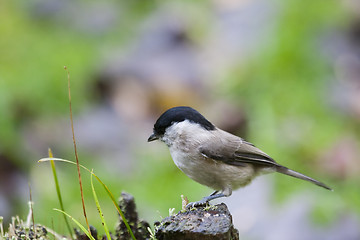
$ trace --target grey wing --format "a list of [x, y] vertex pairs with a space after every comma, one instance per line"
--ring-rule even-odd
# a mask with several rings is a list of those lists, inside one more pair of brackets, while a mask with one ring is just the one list
[[314, 183], [315, 184], [324, 188], [331, 190], [332, 189], [323, 183], [316, 180], [305, 175], [295, 171], [287, 168], [275, 162], [272, 158], [249, 142], [247, 142], [240, 138], [226, 132], [222, 131], [215, 133], [220, 135], [214, 135], [212, 139], [208, 139], [207, 143], [203, 143], [199, 149], [200, 153], [204, 156], [212, 159], [216, 161], [220, 161], [230, 165], [241, 166], [246, 166], [246, 164], [255, 164], [261, 166], [265, 168], [274, 168], [277, 172]]
[[208, 144], [203, 144], [199, 149], [200, 153], [204, 156], [211, 159], [223, 162], [227, 164], [238, 166], [246, 166], [247, 163], [261, 165], [265, 167], [274, 167], [279, 166], [272, 158], [250, 143], [245, 141], [240, 138], [230, 134], [222, 137], [219, 141], [211, 141], [211, 146]]
[[243, 142], [235, 152], [234, 155], [237, 161], [256, 164], [265, 165], [263, 166], [270, 167], [279, 166], [272, 158], [262, 151], [254, 146], [254, 145], [245, 141], [243, 141]]

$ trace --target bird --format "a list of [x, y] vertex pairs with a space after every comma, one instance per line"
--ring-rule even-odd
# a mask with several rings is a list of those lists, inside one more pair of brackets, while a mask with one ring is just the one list
[[193, 207], [201, 206], [207, 204], [212, 200], [223, 197], [229, 197], [232, 193], [232, 191], [250, 184], [253, 179], [261, 174], [276, 172], [287, 175], [310, 182], [326, 189], [333, 191], [330, 187], [323, 183], [310, 177], [281, 165], [268, 155], [253, 144], [247, 141], [242, 138], [227, 132], [215, 126], [196, 110], [187, 106], [178, 106], [166, 110], [156, 121], [153, 128], [153, 132], [148, 139], [148, 142], [159, 140], [165, 143], [168, 147], [172, 158], [176, 166], [190, 178], [199, 183], [215, 190], [214, 192], [199, 201], [187, 204]]

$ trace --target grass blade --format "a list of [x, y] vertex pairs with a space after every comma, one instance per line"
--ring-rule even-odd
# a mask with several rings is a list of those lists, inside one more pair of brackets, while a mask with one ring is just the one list
[[[95, 177], [98, 181], [103, 187], [112, 201], [122, 219], [127, 228], [129, 233], [131, 236], [133, 240], [137, 240], [136, 239], [125, 217], [123, 213], [117, 203], [116, 200], [111, 192], [106, 185], [102, 182], [100, 178], [83, 165], [79, 164], [79, 166], [86, 170]], [[76, 163], [65, 159], [57, 158], [43, 158], [38, 161], [38, 162], [55, 161], [59, 161], [68, 163], [76, 165]]]
[[[59, 200], [60, 208], [64, 213], [65, 211], [62, 199], [59, 183], [56, 170], [54, 161], [52, 160], [50, 161], [53, 174], [54, 178], [55, 186], [57, 194], [58, 200]], [[64, 214], [64, 220], [67, 228], [70, 234], [71, 239], [73, 239], [72, 231], [68, 220]], [[50, 148], [49, 147], [48, 152], [49, 158], [53, 158], [53, 154]]]
[[53, 210], [57, 211], [62, 213], [71, 219], [83, 232], [87, 235], [89, 239], [94, 240], [95, 240], [95, 239], [87, 229], [82, 225], [74, 218], [70, 215], [63, 211], [59, 209], [54, 208]]
[[93, 182], [93, 169], [91, 172], [91, 186], [93, 194], [94, 199], [97, 207], [102, 224], [104, 228], [104, 230], [108, 240], [111, 240], [110, 232], [109, 231], [105, 221], [104, 216], [101, 209], [100, 204], [97, 197], [94, 187]]
[[32, 194], [30, 182], [28, 182], [29, 190], [29, 199], [30, 197], [29, 206], [29, 214], [26, 224], [29, 229], [31, 225], [30, 221], [30, 217], [31, 218], [33, 226], [33, 230], [34, 234], [36, 234], [35, 223], [33, 208]]
[[1, 240], [4, 236], [3, 223], [3, 218], [4, 217], [0, 216], [0, 238]]
[[83, 190], [81, 176], [79, 164], [79, 160], [78, 156], [77, 149], [75, 134], [73, 121], [72, 108], [71, 93], [70, 78], [70, 74], [68, 69], [65, 65], [64, 67], [65, 71], [67, 72], [68, 86], [68, 94], [69, 106], [70, 118], [72, 134], [74, 150], [76, 162], [77, 169], [79, 182], [81, 197], [82, 203], [83, 213], [88, 229], [89, 233], [90, 231], [90, 226], [88, 222], [85, 205], [83, 193]]

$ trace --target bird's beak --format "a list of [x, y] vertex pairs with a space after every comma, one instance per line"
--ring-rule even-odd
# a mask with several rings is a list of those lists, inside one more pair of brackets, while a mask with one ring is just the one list
[[151, 135], [148, 139], [148, 143], [149, 142], [159, 139], [157, 135], [154, 133], [152, 134]]

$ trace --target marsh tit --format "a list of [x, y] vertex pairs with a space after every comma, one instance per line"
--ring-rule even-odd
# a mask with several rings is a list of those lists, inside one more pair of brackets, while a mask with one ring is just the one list
[[169, 147], [170, 153], [176, 166], [189, 177], [199, 183], [215, 190], [212, 194], [195, 203], [191, 203], [192, 206], [197, 206], [205, 204], [214, 199], [222, 197], [227, 197], [231, 195], [232, 191], [249, 184], [255, 177], [265, 173], [277, 172], [308, 181], [326, 189], [331, 190], [332, 189], [323, 183], [300, 173], [287, 168], [277, 163], [268, 155], [250, 143], [239, 137], [222, 130], [216, 127], [197, 111], [191, 107], [179, 106], [170, 109], [166, 111], [159, 117], [154, 125], [153, 134], [148, 138], [148, 142], [158, 139], [162, 141]]

